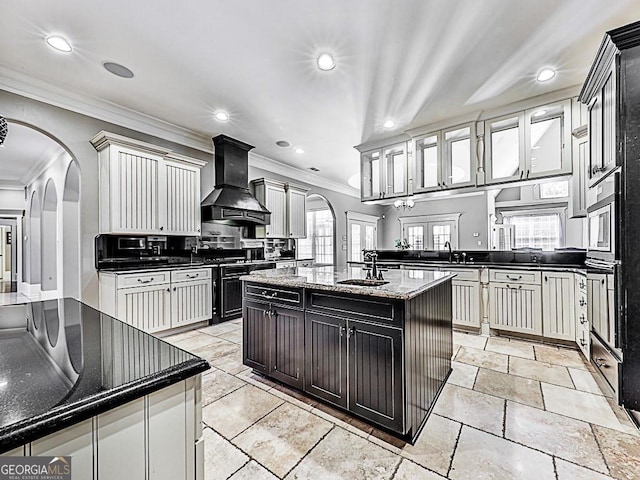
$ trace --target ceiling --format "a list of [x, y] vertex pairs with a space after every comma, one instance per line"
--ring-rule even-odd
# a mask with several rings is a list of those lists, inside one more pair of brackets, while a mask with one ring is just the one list
[[65, 151], [58, 143], [42, 133], [32, 128], [8, 121], [8, 133], [5, 141], [0, 150], [0, 188], [23, 188], [27, 185], [49, 164], [60, 156]]
[[[334, 0], [312, 1], [289, 0], [195, 1], [189, 2], [112, 0], [105, 2], [32, 0], [14, 3], [2, 12], [0, 67], [0, 88], [42, 98], [42, 91], [56, 92], [58, 104], [93, 106], [122, 114], [121, 124], [130, 127], [133, 117], [187, 132], [191, 142], [210, 149], [209, 138], [221, 132], [256, 146], [255, 152], [296, 168], [318, 167], [318, 175], [346, 186], [347, 178], [359, 172], [359, 155], [352, 146], [449, 118], [472, 114], [583, 82], [605, 31], [640, 19], [640, 3], [636, 0], [538, 0], [529, 2], [508, 0], [401, 0]], [[55, 52], [44, 43], [45, 36], [60, 33], [74, 46], [70, 54]], [[134, 71], [134, 79], [116, 78], [101, 67], [104, 61], [118, 62]], [[315, 59], [324, 51], [334, 54], [338, 65], [328, 73], [316, 69]], [[534, 80], [542, 66], [553, 66], [559, 72], [553, 80], [542, 85]], [[231, 120], [220, 124], [212, 116], [219, 108], [228, 112]], [[386, 131], [381, 124], [391, 117], [398, 125]], [[293, 144], [286, 150], [274, 144], [281, 139]], [[295, 154], [294, 147], [304, 148], [304, 154]]]

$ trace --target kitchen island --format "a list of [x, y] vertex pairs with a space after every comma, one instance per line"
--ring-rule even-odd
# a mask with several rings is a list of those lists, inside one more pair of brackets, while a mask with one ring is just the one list
[[206, 361], [72, 299], [59, 299], [0, 307], [0, 455], [28, 455], [72, 456], [72, 478], [91, 479], [153, 478], [164, 479], [196, 479], [196, 470], [203, 467], [203, 451], [201, 423], [200, 374], [210, 367]]
[[386, 272], [384, 281], [366, 280], [364, 271], [359, 268], [336, 269], [332, 267], [268, 269], [243, 276], [243, 362], [256, 371], [360, 417], [412, 442], [417, 438], [440, 391], [451, 371], [452, 341], [451, 279], [456, 275], [447, 272], [399, 270]]

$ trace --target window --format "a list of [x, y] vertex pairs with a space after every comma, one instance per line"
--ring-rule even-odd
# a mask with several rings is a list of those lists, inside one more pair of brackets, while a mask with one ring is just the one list
[[402, 238], [407, 240], [411, 249], [420, 250], [446, 250], [445, 243], [448, 241], [453, 249], [457, 248], [458, 242], [458, 222], [460, 214], [444, 215], [421, 216], [415, 217], [400, 217]]
[[354, 212], [347, 212], [348, 252], [348, 261], [360, 262], [363, 261], [362, 254], [362, 249], [373, 250], [377, 249], [377, 225], [378, 217]]
[[512, 177], [518, 173], [520, 166], [520, 117], [516, 116], [492, 122], [489, 125], [490, 134], [492, 178], [497, 179]]
[[334, 223], [332, 211], [328, 209], [307, 211], [307, 237], [303, 239], [298, 239], [298, 258], [314, 258], [314, 264], [321, 265], [333, 265], [334, 261]]
[[505, 224], [512, 225], [514, 230], [514, 242], [515, 248], [540, 248], [543, 250], [551, 250], [564, 246], [563, 231], [564, 215], [562, 210], [559, 209], [555, 211], [548, 210], [539, 212], [532, 211], [524, 212], [511, 212], [507, 214], [503, 214]]

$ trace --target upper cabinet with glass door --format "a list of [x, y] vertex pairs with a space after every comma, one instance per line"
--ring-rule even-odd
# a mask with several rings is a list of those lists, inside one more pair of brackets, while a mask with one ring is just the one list
[[407, 179], [407, 150], [406, 141], [391, 146], [363, 152], [361, 156], [361, 173], [362, 177], [361, 200], [369, 200], [391, 198], [408, 194]]
[[468, 125], [440, 131], [418, 137], [415, 141], [414, 192], [418, 193], [470, 186], [476, 185], [476, 159], [474, 151], [475, 141], [475, 129], [473, 125]]
[[570, 174], [572, 170], [570, 126], [571, 101], [566, 101], [542, 106], [522, 112], [485, 121], [485, 154], [487, 161], [487, 176], [486, 183], [491, 184]]

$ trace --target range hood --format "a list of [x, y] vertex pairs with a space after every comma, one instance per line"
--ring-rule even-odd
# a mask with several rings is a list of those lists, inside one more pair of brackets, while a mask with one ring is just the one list
[[215, 188], [203, 201], [201, 205], [201, 217], [203, 222], [217, 222], [236, 226], [259, 225], [268, 225], [270, 221], [270, 213], [252, 194], [248, 188], [248, 152], [255, 147], [223, 135], [217, 135], [213, 140], [215, 151]]

